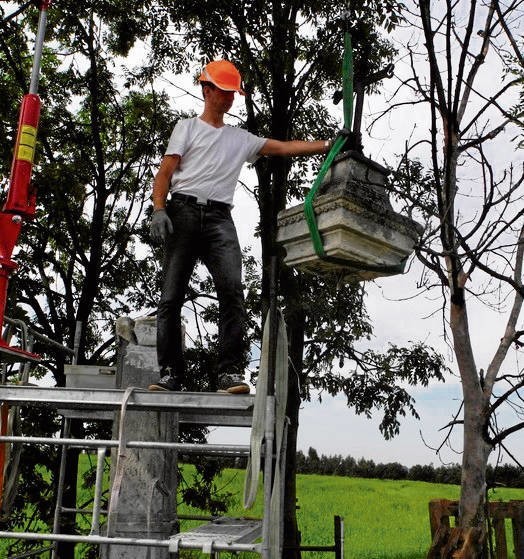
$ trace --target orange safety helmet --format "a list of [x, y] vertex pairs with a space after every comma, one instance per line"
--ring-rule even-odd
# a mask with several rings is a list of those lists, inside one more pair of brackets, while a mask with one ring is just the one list
[[201, 82], [210, 82], [220, 89], [226, 91], [235, 91], [242, 95], [246, 94], [241, 87], [241, 77], [240, 73], [232, 63], [226, 60], [218, 60], [209, 62], [202, 71], [201, 76], [197, 79]]

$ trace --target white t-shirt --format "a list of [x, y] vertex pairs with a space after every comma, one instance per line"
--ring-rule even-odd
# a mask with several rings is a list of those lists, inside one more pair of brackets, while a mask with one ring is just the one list
[[232, 204], [235, 189], [242, 166], [246, 162], [255, 162], [266, 140], [245, 130], [227, 125], [220, 128], [216, 128], [203, 121], [198, 117], [179, 120], [175, 126], [164, 155], [181, 155], [180, 166], [172, 174], [170, 192], [191, 195], [204, 200], [213, 200]]

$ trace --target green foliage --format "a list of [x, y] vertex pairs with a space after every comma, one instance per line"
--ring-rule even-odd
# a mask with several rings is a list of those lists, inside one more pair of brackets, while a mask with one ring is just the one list
[[[232, 504], [233, 493], [219, 488], [217, 481], [217, 476], [222, 470], [222, 466], [218, 460], [198, 460], [195, 465], [194, 469], [182, 468], [180, 470], [179, 493], [181, 498], [181, 502], [188, 506], [203, 510], [212, 515], [217, 515], [224, 514]], [[190, 483], [187, 478], [191, 479]]]
[[[76, 2], [62, 2], [50, 9], [47, 39], [40, 90], [43, 104], [33, 184], [38, 186], [37, 219], [24, 232], [18, 256], [21, 265], [13, 286], [13, 298], [27, 311], [33, 326], [60, 343], [71, 346], [76, 320], [84, 321], [84, 335], [81, 340], [80, 359], [99, 361], [111, 358], [103, 344], [116, 316], [129, 313], [133, 302], [144, 302], [144, 297], [136, 294], [137, 287], [156, 285], [150, 278], [157, 275], [157, 265], [148, 258], [137, 255], [140, 245], [133, 236], [146, 237], [142, 224], [151, 182], [150, 166], [157, 161], [175, 119], [165, 94], [156, 92], [153, 87], [132, 89], [121, 85], [123, 78], [109, 53], [127, 54], [130, 48], [151, 31], [143, 22], [150, 21], [147, 2], [136, 2], [130, 14], [128, 3], [91, 2], [80, 12]], [[28, 74], [31, 46], [29, 31], [35, 24], [35, 9], [27, 9], [19, 17], [4, 24], [5, 31], [0, 48], [0, 62], [6, 70], [1, 79], [3, 110], [1, 122], [11, 122], [11, 131], [5, 137], [14, 137], [16, 114], [13, 110], [26, 82], [15, 77]], [[63, 356], [40, 346], [39, 351], [52, 360], [48, 366], [59, 384], [63, 384]], [[1, 168], [6, 176], [11, 158], [5, 150]]]
[[[304, 275], [299, 285], [307, 303], [306, 324], [306, 349], [304, 364], [309, 383], [304, 383], [304, 397], [311, 398], [311, 387], [332, 395], [344, 393], [350, 406], [358, 413], [370, 417], [374, 411], [381, 410], [384, 415], [379, 427], [387, 440], [399, 432], [400, 424], [399, 417], [406, 416], [406, 410], [418, 418], [413, 399], [405, 386], [427, 385], [431, 379], [443, 381], [447, 367], [442, 356], [432, 349], [419, 342], [413, 342], [407, 347], [401, 347], [391, 344], [386, 351], [360, 350], [357, 345], [371, 338], [372, 330], [365, 312], [363, 300], [365, 294], [361, 284], [336, 285], [336, 277], [312, 281]], [[358, 308], [361, 312], [351, 312]]]
[[[44, 61], [41, 91], [43, 107], [34, 180], [39, 189], [37, 218], [25, 233], [18, 257], [21, 263], [13, 295], [40, 331], [60, 342], [71, 346], [76, 321], [84, 322], [80, 361], [111, 362], [111, 333], [114, 317], [154, 306], [159, 285], [159, 248], [150, 247], [147, 210], [151, 179], [149, 166], [157, 162], [178, 114], [171, 109], [168, 98], [154, 89], [154, 78], [165, 69], [195, 69], [207, 58], [224, 55], [241, 65], [248, 91], [244, 125], [254, 133], [279, 139], [333, 137], [338, 126], [322, 103], [340, 84], [344, 6], [325, 2], [225, 2], [169, 2], [89, 0], [79, 11], [77, 2], [66, 0], [50, 9], [48, 44]], [[359, 413], [368, 413], [378, 405], [386, 408], [382, 428], [387, 437], [398, 432], [398, 416], [415, 409], [407, 391], [396, 386], [397, 380], [426, 384], [429, 373], [439, 372], [438, 357], [415, 344], [410, 348], [392, 348], [383, 355], [355, 349], [358, 341], [368, 341], [371, 333], [360, 286], [337, 287], [334, 282], [290, 274], [281, 285], [295, 349], [305, 341], [304, 370], [296, 363], [306, 399], [312, 387], [335, 393], [342, 390]], [[255, 167], [260, 182], [255, 194], [261, 210], [262, 278], [257, 271], [258, 264], [246, 256], [247, 299], [251, 313], [250, 342], [260, 339], [260, 315], [267, 304], [268, 288], [267, 274], [277, 213], [287, 202], [304, 196], [304, 185], [315, 168], [315, 159], [300, 160], [292, 167], [288, 161], [260, 158]], [[354, 40], [356, 75], [362, 77], [377, 70], [395, 54], [376, 25], [391, 29], [399, 20], [400, 5], [390, 0], [351, 2], [349, 19]], [[12, 122], [5, 137], [14, 137], [13, 107], [27, 80], [31, 48], [30, 39], [36, 23], [36, 10], [28, 10], [5, 26], [0, 43], [0, 61], [9, 77], [0, 78], [2, 121]], [[213, 330], [204, 328], [189, 353], [190, 380], [198, 390], [206, 387], [212, 374], [216, 339]], [[212, 297], [210, 280], [194, 277], [188, 304], [201, 311], [202, 324], [216, 322], [216, 304], [198, 308]], [[48, 348], [38, 346], [58, 384], [63, 384], [64, 356]], [[207, 498], [211, 477], [205, 465], [200, 479], [186, 495], [190, 502]], [[140, 68], [118, 57], [129, 55], [133, 47], [151, 52]], [[2, 173], [6, 176], [9, 165], [7, 149], [2, 155]], [[203, 437], [203, 432], [191, 432], [186, 436]], [[333, 373], [333, 362], [342, 370]]]
[[[129, 2], [86, 2], [79, 11], [78, 2], [55, 2], [50, 10], [39, 92], [43, 102], [32, 182], [38, 189], [37, 217], [23, 229], [16, 255], [19, 267], [10, 284], [9, 315], [26, 319], [33, 328], [59, 343], [72, 347], [76, 322], [84, 323], [79, 352], [79, 362], [110, 363], [114, 360], [112, 337], [115, 317], [133, 312], [137, 303], [152, 305], [158, 283], [158, 261], [152, 259], [141, 243], [148, 240], [147, 224], [143, 223], [151, 185], [151, 165], [157, 163], [177, 115], [170, 109], [167, 96], [156, 91], [151, 82], [135, 85], [129, 80], [124, 86], [125, 74], [114, 55], [127, 54], [132, 46], [149, 35], [151, 29], [143, 22], [154, 23], [148, 12], [149, 2], [135, 2], [131, 14]], [[7, 186], [20, 97], [27, 91], [38, 10], [29, 2], [17, 17], [0, 22], [0, 130], [5, 140], [0, 148], [0, 185]], [[44, 488], [44, 481], [35, 473], [38, 462], [52, 473], [52, 481], [56, 484], [57, 453], [43, 448], [36, 452], [25, 449], [17, 498], [9, 520], [19, 527], [34, 520], [25, 518], [24, 505], [32, 503], [42, 522], [52, 525], [52, 492]], [[58, 386], [65, 384], [64, 364], [68, 358], [59, 350], [37, 343], [33, 349], [45, 357], [34, 376], [50, 373]], [[49, 413], [44, 421], [28, 412], [23, 418], [23, 428], [33, 434], [52, 435], [57, 429], [55, 416]], [[83, 426], [87, 433], [108, 434], [93, 426]], [[0, 16], [6, 14], [2, 4]], [[75, 491], [70, 484], [66, 491]]]

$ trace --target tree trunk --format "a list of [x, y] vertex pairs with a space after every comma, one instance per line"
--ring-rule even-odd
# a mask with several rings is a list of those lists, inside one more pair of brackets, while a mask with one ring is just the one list
[[485, 522], [486, 476], [487, 460], [492, 449], [487, 440], [487, 425], [489, 409], [489, 398], [484, 393], [483, 387], [474, 362], [468, 325], [466, 306], [464, 301], [460, 304], [451, 303], [451, 330], [453, 335], [454, 347], [461, 378], [464, 401], [464, 435], [461, 486], [461, 495], [459, 507], [459, 524], [461, 528], [477, 527], [484, 528]]
[[299, 423], [299, 413], [301, 400], [300, 387], [303, 365], [304, 333], [305, 316], [300, 288], [292, 271], [284, 269], [282, 272], [281, 291], [287, 302], [286, 313], [286, 321], [289, 345], [288, 394], [286, 413], [290, 421], [287, 444], [284, 501], [284, 559], [298, 559], [302, 556], [297, 548], [301, 541], [301, 535], [298, 527], [296, 515], [297, 504], [296, 481], [296, 465], [297, 439]]

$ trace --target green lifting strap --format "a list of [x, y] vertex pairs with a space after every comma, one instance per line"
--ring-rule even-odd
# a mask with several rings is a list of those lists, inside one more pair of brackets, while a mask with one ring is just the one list
[[[386, 274], [397, 274], [403, 272], [406, 258], [397, 265], [372, 265], [352, 260], [328, 256], [325, 252], [322, 239], [317, 225], [315, 213], [313, 207], [313, 201], [320, 186], [328, 170], [346, 142], [346, 136], [338, 135], [321, 167], [318, 175], [304, 202], [304, 213], [315, 252], [320, 259], [344, 266], [369, 271], [380, 272]], [[346, 31], [344, 36], [343, 81], [343, 102], [344, 128], [349, 131], [352, 127], [353, 107], [353, 81], [354, 77], [353, 66], [353, 56], [351, 34]]]
[[[338, 136], [335, 141], [322, 165], [318, 175], [304, 202], [304, 213], [316, 254], [321, 258], [326, 257], [321, 237], [319, 232], [313, 207], [313, 201], [320, 186], [335, 157], [338, 155], [345, 143], [346, 138], [342, 136]], [[352, 125], [353, 103], [353, 67], [352, 44], [350, 32], [345, 32], [344, 39], [343, 82], [343, 100], [344, 128], [351, 130]]]

